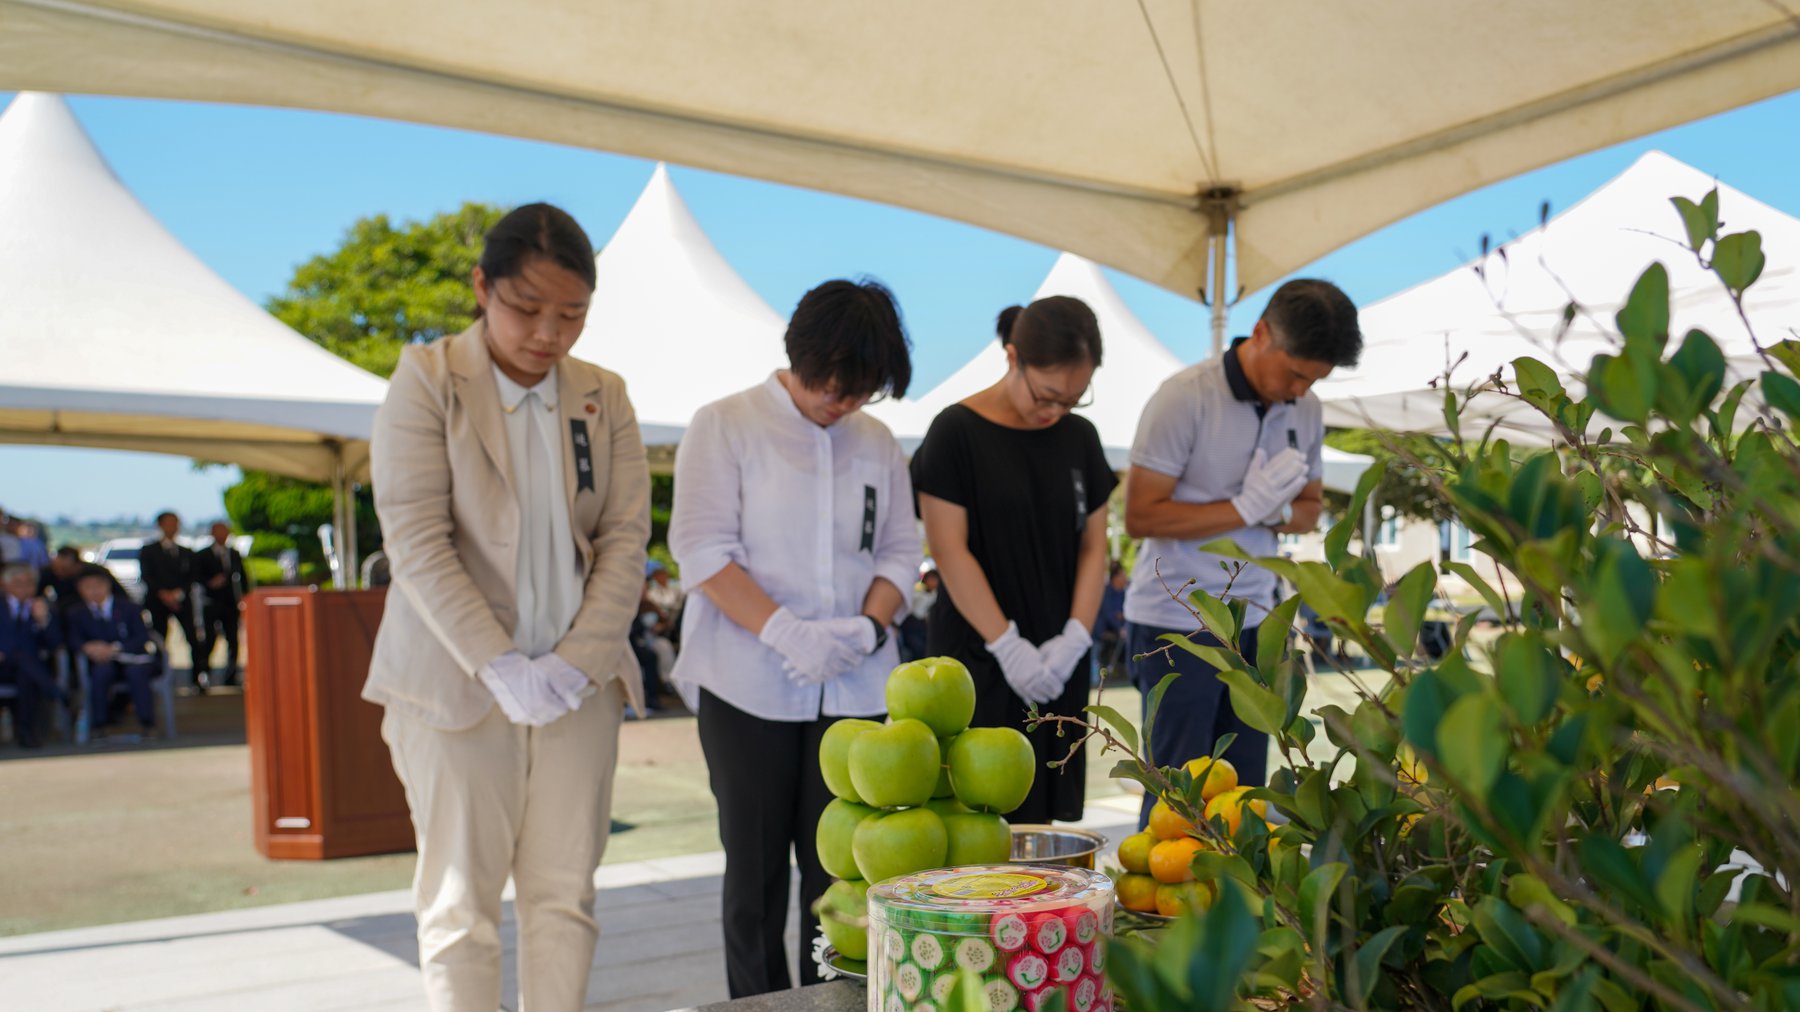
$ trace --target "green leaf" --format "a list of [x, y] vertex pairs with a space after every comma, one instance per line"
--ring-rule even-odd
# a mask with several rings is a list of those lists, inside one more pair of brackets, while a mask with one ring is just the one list
[[1711, 264], [1713, 271], [1734, 295], [1740, 295], [1754, 283], [1762, 272], [1765, 262], [1759, 233], [1752, 231], [1722, 236], [1716, 242]]
[[1631, 856], [1617, 841], [1605, 836], [1590, 835], [1578, 840], [1577, 851], [1582, 867], [1597, 884], [1615, 895], [1629, 900], [1645, 910], [1655, 912], [1658, 908], [1658, 902]]
[[1690, 388], [1690, 404], [1692, 411], [1685, 414], [1683, 421], [1691, 420], [1698, 412], [1710, 406], [1722, 388], [1726, 374], [1726, 361], [1716, 342], [1704, 332], [1696, 329], [1688, 332], [1676, 353], [1670, 358], [1669, 363], [1687, 382]]
[[1526, 635], [1510, 634], [1501, 638], [1496, 649], [1496, 683], [1502, 697], [1522, 724], [1533, 725], [1544, 719], [1553, 708], [1559, 689], [1560, 677], [1565, 666], [1546, 644]]
[[1542, 938], [1520, 912], [1504, 901], [1494, 896], [1487, 896], [1471, 908], [1472, 923], [1484, 943], [1494, 948], [1497, 954], [1514, 967], [1528, 974], [1543, 968], [1544, 943]]
[[1195, 591], [1189, 597], [1189, 602], [1199, 614], [1207, 630], [1222, 642], [1228, 643], [1235, 642], [1237, 637], [1237, 624], [1226, 603], [1204, 591]]
[[1458, 990], [1452, 998], [1453, 1008], [1459, 1010], [1466, 1004], [1479, 998], [1499, 999], [1516, 998], [1526, 1002], [1541, 1001], [1541, 997], [1531, 990], [1529, 977], [1521, 972], [1507, 972], [1486, 976]]
[[1458, 576], [1468, 583], [1480, 594], [1487, 605], [1492, 608], [1496, 619], [1502, 622], [1508, 621], [1512, 616], [1512, 611], [1501, 596], [1468, 562], [1446, 562], [1442, 565], [1446, 571]]
[[1563, 385], [1554, 371], [1535, 358], [1521, 357], [1513, 361], [1515, 379], [1521, 396], [1530, 404], [1548, 413], [1552, 413], [1558, 400], [1567, 396]]
[[1248, 673], [1240, 670], [1226, 670], [1218, 672], [1217, 677], [1229, 687], [1231, 706], [1241, 720], [1254, 729], [1270, 735], [1277, 735], [1286, 724], [1284, 703], [1275, 693], [1255, 682]]
[[1164, 675], [1153, 688], [1144, 709], [1144, 718], [1141, 730], [1141, 741], [1145, 746], [1143, 755], [1154, 764], [1158, 759], [1151, 753], [1150, 744], [1153, 740], [1152, 729], [1163, 699], [1174, 680], [1182, 675], [1182, 671], [1176, 670]]
[[1637, 635], [1653, 611], [1657, 584], [1653, 571], [1631, 545], [1617, 538], [1608, 537], [1595, 540], [1596, 571], [1588, 582], [1586, 599], [1581, 606], [1582, 620], [1581, 630], [1603, 662], [1611, 664]]
[[[1717, 229], [1717, 192], [1716, 187], [1700, 205], [1681, 197], [1675, 197], [1671, 199], [1682, 220], [1690, 249], [1698, 253], [1705, 243], [1715, 237]], [[1711, 212], [1707, 211], [1707, 202], [1710, 202]]]
[[1373, 491], [1385, 476], [1389, 462], [1387, 458], [1382, 457], [1361, 474], [1345, 514], [1328, 531], [1325, 540], [1325, 557], [1333, 568], [1342, 568], [1348, 557], [1348, 544], [1352, 536], [1360, 531], [1365, 505]]
[[1204, 663], [1217, 670], [1245, 670], [1246, 662], [1233, 650], [1209, 644], [1197, 643], [1186, 635], [1170, 633], [1161, 635], [1158, 639], [1170, 643], [1176, 647], [1197, 657]]
[[1653, 378], [1647, 384], [1624, 358], [1606, 354], [1594, 355], [1588, 376], [1589, 388], [1599, 407], [1610, 416], [1623, 421], [1643, 423], [1654, 400], [1656, 392]]
[[1301, 884], [1299, 894], [1301, 925], [1310, 937], [1316, 938], [1321, 925], [1330, 922], [1330, 905], [1333, 901], [1338, 887], [1348, 870], [1348, 865], [1341, 862], [1333, 862], [1318, 866], [1309, 872]]
[[1800, 932], [1800, 919], [1786, 911], [1770, 905], [1754, 903], [1740, 903], [1729, 911], [1726, 916], [1729, 922], [1751, 924], [1770, 928], [1780, 932], [1792, 934]]
[[1659, 351], [1667, 337], [1669, 325], [1669, 285], [1667, 269], [1658, 261], [1650, 265], [1640, 276], [1626, 302], [1615, 317], [1618, 328], [1625, 338], [1627, 346], [1637, 342], [1654, 342]]
[[1762, 372], [1761, 380], [1764, 397], [1770, 406], [1782, 411], [1791, 418], [1800, 419], [1800, 384], [1793, 379], [1774, 370]]
[[1700, 863], [1704, 856], [1704, 850], [1698, 845], [1688, 845], [1678, 850], [1669, 858], [1656, 882], [1654, 891], [1664, 913], [1675, 924], [1679, 937], [1686, 937], [1690, 930], [1695, 898], [1695, 885]]
[[1446, 711], [1455, 700], [1444, 680], [1434, 671], [1428, 670], [1413, 680], [1406, 690], [1402, 712], [1402, 723], [1406, 738], [1420, 754], [1434, 757], [1438, 755], [1438, 730]]
[[1384, 613], [1384, 630], [1389, 642], [1400, 657], [1410, 656], [1417, 645], [1419, 630], [1436, 585], [1436, 575], [1431, 563], [1423, 561], [1402, 577], [1388, 601]]
[[1275, 607], [1258, 627], [1257, 636], [1257, 666], [1266, 673], [1279, 662], [1286, 652], [1300, 602], [1299, 597], [1291, 596]]
[[1491, 788], [1505, 766], [1511, 742], [1492, 700], [1480, 694], [1471, 694], [1460, 699], [1449, 707], [1437, 729], [1437, 742], [1440, 761], [1445, 770], [1466, 793], [1477, 800], [1485, 801]]
[[1083, 707], [1084, 711], [1093, 714], [1104, 722], [1126, 746], [1129, 751], [1136, 754], [1139, 740], [1136, 726], [1115, 709], [1109, 706], [1096, 704]]
[[1378, 932], [1357, 946], [1354, 962], [1357, 972], [1357, 990], [1353, 997], [1355, 1006], [1365, 1006], [1380, 979], [1382, 960], [1395, 941], [1411, 929], [1411, 925], [1393, 925]]
[[1549, 914], [1564, 924], [1573, 927], [1577, 922], [1578, 916], [1573, 908], [1554, 894], [1542, 880], [1530, 874], [1521, 873], [1513, 876], [1507, 882], [1507, 900], [1521, 911], [1528, 912], [1534, 907], [1541, 907]]

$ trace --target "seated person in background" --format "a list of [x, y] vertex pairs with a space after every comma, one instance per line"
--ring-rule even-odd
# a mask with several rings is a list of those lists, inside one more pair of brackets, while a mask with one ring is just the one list
[[678, 582], [672, 580], [664, 564], [653, 559], [646, 561], [646, 583], [641, 601], [655, 611], [655, 621], [649, 624], [646, 631], [645, 644], [655, 657], [657, 683], [666, 684], [675, 661], [676, 649], [674, 640], [678, 634], [676, 624], [684, 595]]
[[908, 610], [900, 622], [898, 648], [902, 662], [917, 660], [926, 656], [927, 646], [927, 625], [929, 613], [938, 595], [941, 578], [936, 569], [928, 563], [923, 566], [919, 582], [912, 589]]
[[150, 682], [157, 672], [156, 662], [149, 654], [149, 634], [140, 608], [127, 597], [113, 592], [109, 573], [97, 566], [84, 569], [76, 584], [83, 604], [67, 614], [66, 644], [73, 650], [79, 650], [89, 661], [89, 695], [86, 703], [92, 736], [102, 738], [114, 684], [122, 675], [128, 683], [132, 704], [145, 737], [154, 737], [156, 724]]
[[1116, 666], [1122, 667], [1122, 656], [1125, 624], [1124, 613], [1125, 596], [1130, 574], [1120, 562], [1114, 561], [1111, 565], [1108, 582], [1105, 586], [1093, 636], [1098, 647], [1092, 654], [1094, 666], [1094, 681], [1096, 685]]
[[[51, 557], [50, 564], [39, 575], [38, 594], [49, 599], [58, 614], [65, 614], [71, 609], [83, 604], [77, 586], [77, 579], [88, 567], [75, 546], [65, 544]], [[105, 571], [115, 597], [125, 601], [131, 598], [110, 571]]]
[[635, 657], [639, 663], [646, 711], [653, 712], [659, 709], [659, 702], [663, 689], [663, 683], [659, 675], [659, 659], [650, 642], [659, 619], [659, 613], [655, 605], [650, 602], [647, 581], [641, 593], [637, 613], [628, 632], [628, 642]]
[[17, 693], [14, 699], [14, 737], [21, 748], [38, 748], [41, 744], [36, 725], [40, 701], [47, 697], [66, 703], [67, 696], [51, 676], [49, 655], [61, 642], [60, 627], [47, 602], [36, 594], [37, 575], [32, 567], [24, 563], [8, 563], [0, 573], [0, 655], [0, 685], [13, 685]]

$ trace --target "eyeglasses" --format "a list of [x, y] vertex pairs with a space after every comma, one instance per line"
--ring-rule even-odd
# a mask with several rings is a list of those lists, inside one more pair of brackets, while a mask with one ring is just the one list
[[1031, 381], [1027, 367], [1020, 366], [1019, 371], [1027, 387], [1028, 392], [1040, 410], [1059, 408], [1065, 411], [1072, 411], [1091, 406], [1094, 402], [1094, 392], [1091, 384], [1078, 399], [1072, 401], [1041, 396]]
[[871, 395], [851, 395], [840, 393], [833, 384], [824, 388], [817, 388], [816, 392], [829, 403], [839, 404], [848, 402], [855, 404], [859, 407], [883, 402], [888, 396], [887, 391], [883, 390]]

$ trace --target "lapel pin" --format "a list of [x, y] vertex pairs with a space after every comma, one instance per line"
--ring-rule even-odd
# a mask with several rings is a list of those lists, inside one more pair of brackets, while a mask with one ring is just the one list
[[598, 410], [597, 406], [592, 403], [585, 404], [585, 413], [592, 415], [597, 414]]

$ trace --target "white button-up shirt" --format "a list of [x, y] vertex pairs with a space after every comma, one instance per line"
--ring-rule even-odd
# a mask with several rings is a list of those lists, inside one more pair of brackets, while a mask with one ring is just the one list
[[[734, 561], [775, 601], [803, 620], [857, 616], [875, 577], [888, 579], [906, 600], [922, 556], [904, 453], [886, 426], [859, 410], [824, 428], [802, 416], [776, 373], [760, 385], [701, 407], [684, 434], [676, 458], [670, 545], [686, 587], [697, 588]], [[797, 683], [783, 673], [783, 657], [721, 612], [704, 592], [690, 593], [682, 625], [681, 649], [671, 676], [690, 708], [698, 708], [701, 687], [740, 710], [767, 720], [803, 721], [825, 716], [868, 716], [885, 712], [885, 681], [898, 659], [894, 637], [852, 671], [816, 687]]]
[[[518, 541], [517, 582], [517, 623], [513, 632], [514, 645], [529, 658], [550, 653], [568, 631], [581, 604], [583, 586], [572, 533], [563, 470], [562, 416], [557, 412], [557, 373], [554, 367], [540, 383], [528, 389], [509, 379], [496, 366], [493, 371], [503, 411], [515, 493], [520, 507], [521, 526], [529, 529], [535, 499], [540, 506], [547, 499], [550, 531], [521, 530]], [[547, 472], [529, 485], [524, 479], [528, 449], [527, 440], [540, 440]], [[535, 539], [548, 538], [547, 550], [534, 553], [530, 549]], [[523, 403], [528, 394], [538, 395], [528, 411]]]

